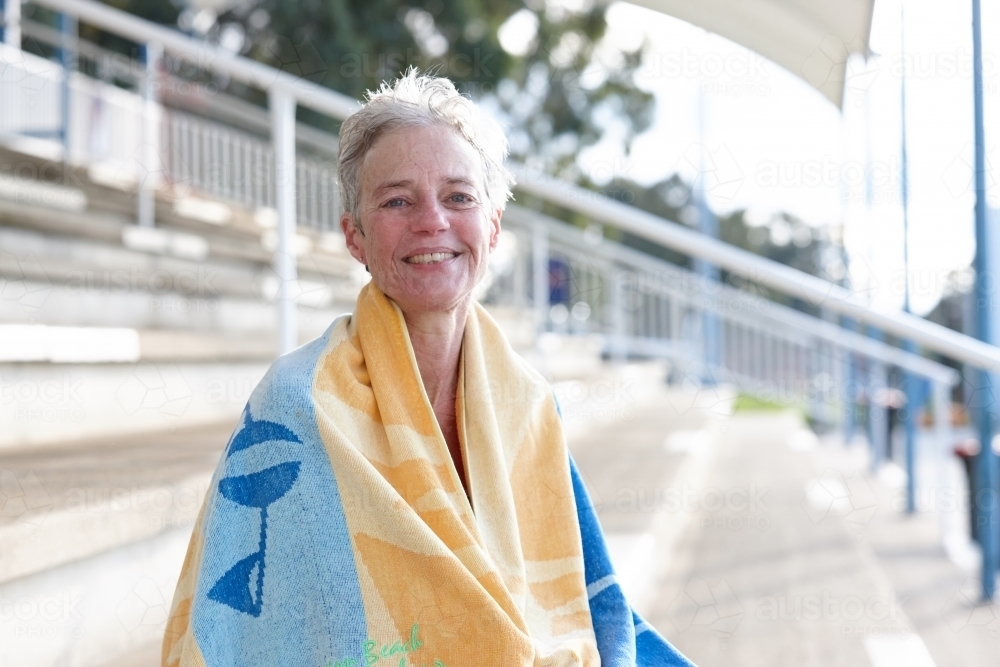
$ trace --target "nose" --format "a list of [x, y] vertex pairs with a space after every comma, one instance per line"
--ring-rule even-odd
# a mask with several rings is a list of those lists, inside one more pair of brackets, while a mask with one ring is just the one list
[[434, 197], [422, 197], [414, 210], [414, 214], [410, 222], [411, 232], [434, 233], [449, 229], [450, 225], [445, 207]]

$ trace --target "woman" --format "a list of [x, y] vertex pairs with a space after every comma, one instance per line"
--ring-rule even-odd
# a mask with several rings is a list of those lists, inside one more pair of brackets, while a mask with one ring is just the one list
[[471, 297], [499, 237], [501, 217], [514, 179], [502, 165], [508, 149], [501, 130], [447, 81], [410, 72], [391, 87], [385, 85], [342, 127], [339, 172], [345, 211], [340, 221], [350, 253], [372, 273], [353, 314], [339, 317], [322, 337], [277, 360], [253, 394], [222, 459], [193, 535], [175, 597], [163, 648], [163, 665], [235, 665], [341, 667], [372, 664], [448, 666], [690, 665], [631, 611], [614, 579], [593, 509], [570, 459], [551, 389], [512, 350], [494, 321]]

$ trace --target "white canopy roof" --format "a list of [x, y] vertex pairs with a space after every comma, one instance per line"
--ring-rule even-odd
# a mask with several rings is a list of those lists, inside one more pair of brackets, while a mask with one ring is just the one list
[[676, 17], [732, 40], [762, 55], [797, 75], [818, 90], [838, 107], [842, 106], [846, 63], [850, 53], [869, 54], [869, 40], [874, 0], [628, 0], [633, 3]]

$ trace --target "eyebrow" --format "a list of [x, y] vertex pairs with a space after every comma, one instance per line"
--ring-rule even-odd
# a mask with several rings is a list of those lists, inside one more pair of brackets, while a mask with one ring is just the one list
[[475, 189], [475, 184], [471, 180], [461, 177], [452, 177], [445, 180], [446, 184], [462, 184], [467, 185]]
[[407, 186], [413, 183], [409, 180], [402, 180], [382, 184], [373, 191], [373, 196], [379, 196], [383, 191]]
[[[383, 191], [404, 187], [411, 186], [414, 181], [407, 179], [405, 180], [394, 181], [382, 184], [373, 191], [373, 196], [378, 197]], [[469, 179], [462, 177], [450, 177], [445, 180], [445, 184], [462, 184], [476, 189], [475, 184]]]

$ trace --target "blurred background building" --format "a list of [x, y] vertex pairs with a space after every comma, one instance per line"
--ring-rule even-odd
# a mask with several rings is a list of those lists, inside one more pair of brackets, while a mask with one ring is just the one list
[[337, 130], [366, 92], [412, 65], [448, 77], [505, 125], [519, 183], [480, 295], [517, 349], [551, 379], [564, 409], [570, 444], [599, 510], [620, 576], [634, 604], [660, 631], [700, 665], [996, 665], [1000, 659], [1000, 613], [993, 598], [999, 538], [993, 373], [999, 363], [993, 279], [1000, 194], [996, 186], [1000, 3], [885, 1], [647, 0], [638, 3], [555, 0], [288, 3], [268, 0], [4, 0], [0, 53], [0, 665], [153, 666], [187, 540], [218, 457], [251, 391], [275, 356], [319, 335], [337, 315], [349, 311], [368, 274], [348, 255], [338, 228]]

